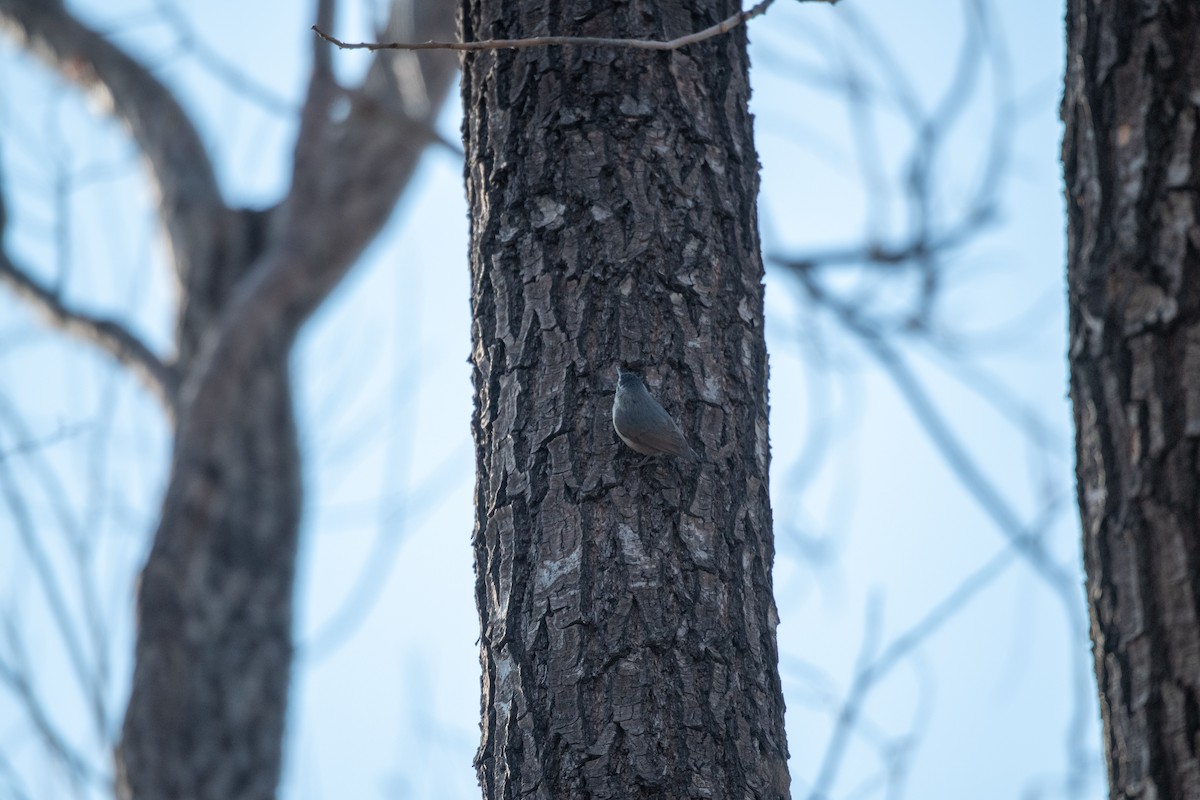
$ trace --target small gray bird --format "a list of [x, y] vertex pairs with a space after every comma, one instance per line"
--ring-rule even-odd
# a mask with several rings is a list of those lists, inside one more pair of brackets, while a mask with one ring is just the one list
[[614, 429], [623, 442], [637, 452], [649, 456], [669, 455], [694, 460], [695, 454], [686, 441], [679, 426], [663, 407], [651, 396], [640, 377], [634, 373], [618, 369], [618, 382], [612, 412]]

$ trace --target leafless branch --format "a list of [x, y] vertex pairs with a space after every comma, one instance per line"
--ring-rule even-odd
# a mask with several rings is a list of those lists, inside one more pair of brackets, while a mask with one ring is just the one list
[[[415, 491], [391, 498], [381, 498], [379, 518], [374, 539], [360, 575], [353, 583], [351, 590], [324, 624], [308, 640], [297, 645], [297, 660], [311, 662], [319, 660], [334, 651], [358, 630], [369, 612], [376, 607], [389, 571], [394, 565], [397, 551], [406, 538], [406, 532], [416, 527], [422, 518], [434, 510], [436, 501], [446, 495], [446, 488], [459, 473], [460, 454], [452, 452], [430, 471], [429, 475]], [[390, 469], [386, 472], [393, 480], [404, 473]]]
[[88, 659], [63, 587], [57, 572], [39, 537], [33, 516], [7, 463], [0, 460], [0, 493], [14, 523], [20, 544], [25, 551], [33, 567], [33, 574], [46, 599], [51, 617], [62, 641], [76, 679], [94, 702], [96, 697], [95, 674]]
[[97, 522], [103, 518], [105, 500], [111, 496], [107, 467], [108, 447], [112, 432], [112, 422], [116, 413], [118, 391], [121, 383], [118, 371], [112, 370], [104, 378], [105, 387], [101, 391], [88, 453], [87, 499], [83, 506], [83, 519], [88, 520], [89, 530], [77, 532], [71, 539], [71, 558], [76, 584], [82, 603], [83, 627], [88, 637], [95, 667], [94, 695], [92, 703], [94, 725], [101, 740], [105, 737], [111, 721], [104, 687], [109, 686], [112, 673], [111, 654], [111, 629], [105, 622], [102, 594], [97, 585], [95, 566], [95, 552], [100, 530]]
[[50, 447], [61, 442], [81, 435], [87, 431], [90, 426], [86, 425], [64, 425], [47, 434], [26, 438], [0, 451], [0, 461], [16, 458]]
[[[893, 382], [928, 437], [961, 483], [1008, 540], [1009, 548], [965, 582], [924, 620], [899, 639], [867, 670], [859, 670], [842, 709], [810, 798], [826, 798], [867, 691], [892, 667], [998, 573], [1000, 559], [1006, 563], [1010, 556], [1018, 553], [1050, 589], [1064, 610], [1076, 653], [1083, 653], [1084, 626], [1079, 596], [1071, 573], [1051, 557], [1043, 542], [1048, 518], [1026, 525], [971, 456], [899, 350], [897, 345], [851, 303], [836, 297], [817, 281], [813, 264], [787, 263], [816, 304], [832, 312], [846, 331], [854, 334]], [[1088, 676], [1080, 658], [1073, 658], [1071, 674], [1074, 701], [1067, 745], [1069, 759], [1067, 782], [1071, 796], [1080, 796], [1086, 781], [1087, 758], [1083, 744], [1086, 727]], [[1045, 515], [1061, 505], [1062, 496], [1049, 496]], [[1023, 421], [1032, 437], [1043, 428], [1040, 422]]]
[[44, 702], [38, 694], [31, 678], [31, 670], [21, 659], [24, 647], [10, 615], [5, 615], [4, 624], [5, 642], [10, 653], [0, 657], [0, 684], [19, 702], [32, 726], [50, 754], [60, 762], [70, 780], [76, 784], [88, 782], [103, 784], [110, 783], [110, 779], [100, 773], [74, 748], [49, 716]]
[[[292, 334], [341, 279], [389, 217], [402, 190], [413, 173], [429, 138], [426, 132], [457, 69], [457, 64], [443, 54], [419, 55], [419, 89], [399, 85], [394, 77], [383, 74], [390, 68], [377, 59], [359, 88], [347, 92], [337, 86], [323, 58], [316, 59], [293, 158], [293, 184], [280, 208], [280, 242], [258, 260], [225, 311], [196, 372], [193, 429], [200, 432], [224, 411], [254, 354], [268, 332]], [[448, 31], [453, 23], [453, 5], [443, 1], [422, 5], [414, 28], [425, 31]], [[335, 117], [329, 113], [330, 104], [340, 97], [350, 101], [347, 115]]]
[[290, 117], [299, 110], [297, 104], [278, 94], [268, 87], [256, 81], [205, 43], [202, 37], [198, 36], [175, 0], [158, 0], [155, 4], [156, 11], [174, 31], [180, 46], [190, 52], [202, 66], [234, 92], [243, 96], [273, 114]]
[[[1019, 555], [1047, 587], [1063, 609], [1071, 639], [1070, 672], [1073, 704], [1066, 734], [1066, 790], [1071, 797], [1081, 797], [1088, 776], [1087, 729], [1089, 705], [1081, 597], [1073, 572], [1055, 559], [1045, 541], [1050, 519], [1026, 521], [958, 435], [904, 348], [906, 340], [924, 343], [949, 362], [948, 371], [1026, 436], [1042, 460], [1049, 459], [1061, 443], [1049, 424], [1019, 402], [1016, 395], [968, 362], [962, 349], [952, 346], [938, 320], [937, 305], [954, 257], [963, 253], [996, 218], [1018, 116], [1010, 82], [1011, 66], [985, 0], [963, 0], [965, 34], [949, 84], [928, 110], [900, 62], [866, 18], [849, 7], [836, 20], [850, 33], [851, 51], [825, 84], [842, 94], [854, 133], [853, 147], [869, 189], [863, 242], [769, 260], [796, 277], [811, 309], [829, 312], [838, 328], [864, 349], [899, 393], [930, 442], [967, 493], [1008, 540], [1004, 551], [964, 584], [878, 658], [860, 665], [840, 710], [810, 797], [827, 797], [834, 785], [851, 733], [857, 730], [869, 689], [890, 666], [899, 662], [970, 598], [963, 591], [978, 592]], [[951, 166], [960, 174], [963, 165], [947, 156], [953, 137], [985, 90], [994, 98], [991, 137], [983, 141], [977, 181], [967, 196], [944, 204], [938, 194]], [[912, 143], [890, 182], [880, 189], [885, 162], [878, 154], [895, 148], [879, 141], [872, 122], [881, 112], [908, 127]], [[906, 216], [899, 234], [886, 218], [888, 193], [895, 195]], [[1061, 507], [1067, 493], [1062, 486], [1042, 486], [1046, 513]]]
[[[311, 29], [322, 39], [342, 49], [389, 50], [429, 50], [478, 51], [532, 48], [550, 46], [586, 46], [613, 47], [657, 51], [670, 51], [707, 40], [726, 33], [765, 12], [775, 0], [762, 0], [748, 10], [740, 11], [705, 29], [668, 40], [574, 36], [540, 36], [511, 39], [497, 39], [467, 42], [431, 41], [416, 43], [394, 42], [365, 42], [349, 43], [333, 37], [316, 24]], [[811, 0], [834, 5], [838, 0]]]
[[833, 297], [814, 282], [804, 269], [795, 273], [812, 296], [835, 313], [848, 330], [855, 334], [893, 381], [929, 437], [960, 481], [1002, 532], [1025, 557], [1040, 575], [1059, 593], [1069, 609], [1077, 606], [1073, 579], [1070, 574], [1052, 560], [1046, 552], [1038, 532], [1022, 523], [994, 485], [987, 478], [948, 425], [944, 417], [894, 345], [862, 319], [851, 306]]
[[168, 411], [172, 408], [176, 381], [174, 370], [160, 359], [139, 337], [118, 321], [71, 308], [54, 292], [12, 261], [4, 251], [0, 250], [0, 282], [45, 319], [51, 326], [65, 334], [94, 345], [131, 371]]
[[176, 270], [186, 282], [188, 276], [207, 265], [226, 243], [228, 214], [208, 154], [194, 125], [173, 94], [146, 69], [117, 46], [77, 20], [61, 3], [41, 0], [0, 0], [0, 30], [6, 31], [65, 78], [89, 90], [108, 105], [127, 126], [148, 163], [161, 200], [161, 209]]
[[828, 797], [847, 745], [849, 735], [856, 724], [863, 704], [872, 688], [906, 657], [950, 619], [961, 611], [967, 603], [995, 581], [1011, 564], [1016, 552], [1012, 547], [1006, 547], [960, 583], [958, 587], [935, 606], [921, 619], [876, 656], [871, 656], [872, 648], [867, 645], [877, 637], [876, 624], [868, 623], [864, 646], [855, 669], [853, 682], [836, 720], [834, 729], [812, 788], [808, 796], [810, 800], [819, 800]]

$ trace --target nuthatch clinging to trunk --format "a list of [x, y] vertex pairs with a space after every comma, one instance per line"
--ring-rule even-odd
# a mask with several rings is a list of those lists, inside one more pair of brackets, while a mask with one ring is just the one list
[[634, 373], [618, 369], [618, 382], [612, 412], [614, 429], [623, 442], [637, 452], [647, 456], [670, 455], [690, 460], [697, 457], [686, 441], [679, 426], [663, 407], [651, 396], [640, 377]]

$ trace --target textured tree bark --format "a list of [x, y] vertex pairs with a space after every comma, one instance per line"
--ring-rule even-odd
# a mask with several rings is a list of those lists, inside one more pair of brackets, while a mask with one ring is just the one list
[[[477, 481], [474, 543], [481, 636], [483, 733], [476, 766], [486, 798], [783, 798], [789, 791], [771, 580], [773, 543], [767, 479], [769, 462], [762, 273], [756, 224], [757, 160], [752, 144], [745, 33], [741, 30], [671, 54], [573, 47], [477, 53], [464, 58], [466, 178], [470, 206]], [[552, 34], [671, 37], [707, 26], [738, 9], [733, 0], [620, 4], [497, 0], [462, 0], [459, 35], [465, 40]], [[642, 369], [653, 392], [680, 421], [700, 463], [654, 462], [642, 466], [611, 430], [610, 413], [618, 363]]]
[[[228, 208], [224, 203], [201, 138], [166, 86], [108, 40], [78, 22], [56, 0], [0, 0], [0, 26], [66, 76], [108, 97], [144, 155], [161, 200], [160, 210], [181, 292], [175, 358], [168, 364], [120, 325], [66, 309], [24, 269], [0, 252], [0, 281], [36, 307], [60, 330], [93, 342], [136, 373], [161, 400], [176, 424], [175, 446], [162, 514], [140, 583], [135, 671], [117, 761], [122, 798], [248, 800], [273, 798], [279, 778], [292, 651], [292, 592], [302, 498], [299, 451], [293, 413], [288, 363], [295, 334], [356, 261], [390, 215], [431, 137], [429, 128], [456, 72], [454, 58], [446, 54], [401, 55], [411, 69], [401, 74], [396, 59], [376, 60], [362, 85], [346, 92], [333, 81], [329, 46], [319, 41], [296, 144], [291, 190], [280, 204], [263, 212]], [[447, 38], [453, 27], [453, 6], [446, 0], [430, 0], [414, 7], [398, 1], [387, 35], [393, 38]], [[318, 22], [329, 29], [333, 3], [318, 1]], [[330, 112], [339, 97], [349, 108], [343, 115]]]
[[1196, 221], [1200, 180], [1200, 140], [1196, 137], [1200, 87], [1200, 6], [1190, 0], [1132, 1], [1069, 0], [1068, 7], [1068, 67], [1063, 105], [1066, 128], [1063, 155], [1068, 201], [1068, 259], [1071, 389], [1077, 433], [1078, 499], [1083, 523], [1085, 567], [1111, 798], [1200, 798], [1200, 462], [1200, 227]]

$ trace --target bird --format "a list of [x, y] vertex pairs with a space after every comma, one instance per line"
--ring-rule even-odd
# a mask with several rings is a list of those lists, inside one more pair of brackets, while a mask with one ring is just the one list
[[668, 455], [690, 460], [697, 456], [687, 442], [678, 424], [662, 406], [649, 392], [638, 374], [618, 368], [618, 381], [612, 410], [613, 426], [620, 439], [633, 450], [648, 457]]

